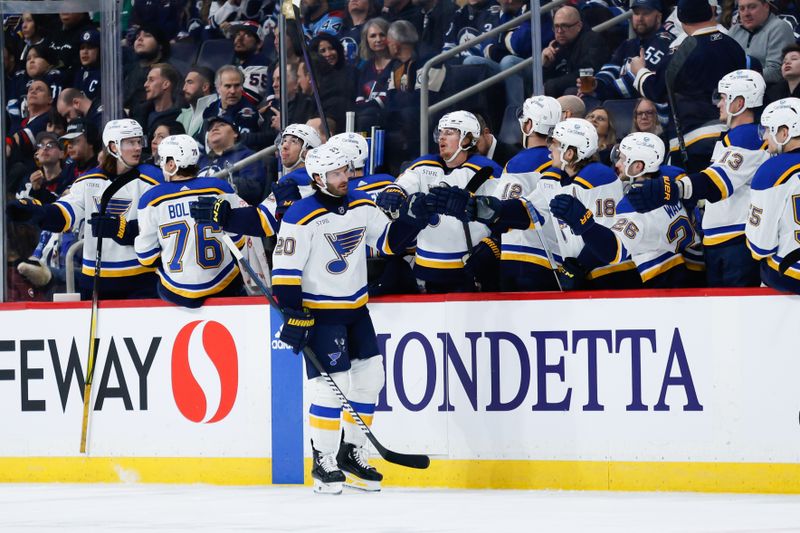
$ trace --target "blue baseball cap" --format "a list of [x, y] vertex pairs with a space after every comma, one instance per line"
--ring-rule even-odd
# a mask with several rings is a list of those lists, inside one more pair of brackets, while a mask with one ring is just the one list
[[663, 6], [661, 0], [634, 0], [631, 4], [631, 9], [641, 8], [663, 12]]
[[100, 46], [100, 35], [98, 31], [94, 29], [90, 29], [82, 32], [80, 39], [80, 45], [87, 45], [99, 48]]

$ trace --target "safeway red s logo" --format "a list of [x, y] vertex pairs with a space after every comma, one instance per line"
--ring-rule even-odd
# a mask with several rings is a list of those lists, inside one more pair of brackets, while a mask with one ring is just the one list
[[[198, 320], [188, 324], [179, 331], [173, 347], [171, 368], [173, 395], [178, 409], [188, 420], [198, 423], [213, 423], [222, 420], [229, 414], [236, 400], [238, 388], [238, 358], [234, 340], [230, 332], [219, 322]], [[218, 376], [213, 376], [214, 368]]]

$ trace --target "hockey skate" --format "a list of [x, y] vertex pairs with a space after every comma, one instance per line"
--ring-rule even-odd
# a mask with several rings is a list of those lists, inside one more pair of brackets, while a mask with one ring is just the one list
[[345, 481], [345, 475], [337, 465], [337, 459], [334, 453], [324, 455], [312, 447], [313, 457], [314, 462], [311, 473], [313, 480], [314, 492], [322, 494], [340, 494], [343, 489], [343, 484]]
[[351, 443], [341, 442], [337, 458], [339, 468], [343, 471], [346, 478], [344, 485], [350, 488], [356, 489], [368, 492], [376, 492], [381, 490], [381, 482], [384, 476], [368, 463], [368, 453], [366, 447], [357, 447]]

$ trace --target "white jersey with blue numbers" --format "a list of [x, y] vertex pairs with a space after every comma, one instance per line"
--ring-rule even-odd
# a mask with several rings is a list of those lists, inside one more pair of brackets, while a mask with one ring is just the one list
[[766, 147], [766, 142], [762, 141], [758, 133], [758, 124], [745, 124], [732, 129], [716, 143], [712, 157], [713, 164], [703, 171], [720, 190], [722, 199], [715, 202], [707, 202], [702, 222], [704, 236], [703, 241], [704, 246], [718, 245], [744, 234], [750, 196], [750, 187], [751, 181], [757, 170], [769, 157]]
[[[112, 182], [100, 167], [90, 170], [75, 180], [67, 194], [54, 203], [61, 211], [66, 222], [62, 232], [71, 231], [90, 219], [93, 214], [98, 212], [102, 194]], [[140, 198], [163, 178], [160, 170], [149, 165], [139, 165], [140, 177], [128, 183], [119, 190], [108, 203], [107, 214], [119, 216], [129, 222], [139, 219], [138, 206]], [[105, 238], [103, 244], [100, 276], [104, 278], [120, 278], [154, 271], [154, 268], [141, 265], [138, 260], [133, 246], [119, 244], [110, 238]], [[94, 275], [95, 267], [97, 238], [84, 237], [82, 273], [90, 276]], [[85, 230], [86, 234], [91, 236], [90, 230]]]
[[635, 264], [643, 282], [647, 282], [677, 266], [685, 264], [683, 252], [688, 247], [699, 242], [688, 215], [682, 204], [675, 206], [666, 205], [646, 213], [637, 213], [625, 197], [617, 206], [617, 215], [611, 228], [617, 238], [617, 254], [611, 264], [618, 264], [630, 258]]
[[[157, 272], [164, 288], [173, 294], [190, 299], [203, 298], [221, 292], [238, 276], [239, 269], [229, 249], [220, 239], [222, 231], [216, 224], [200, 223], [191, 217], [189, 204], [201, 196], [221, 196], [237, 207], [241, 200], [226, 181], [214, 178], [195, 178], [188, 180], [172, 181], [154, 187], [141, 197], [139, 204], [139, 234], [135, 241], [136, 254], [142, 265], [150, 267], [157, 265]], [[239, 247], [243, 246], [244, 238], [238, 235], [232, 237]]]
[[312, 310], [339, 311], [353, 311], [365, 306], [368, 299], [367, 285], [366, 246], [371, 246], [387, 254], [392, 254], [387, 241], [390, 220], [365, 194], [347, 193], [347, 209], [342, 214], [330, 211], [317, 199], [317, 195], [300, 200], [289, 208], [283, 218], [273, 256], [272, 282], [274, 287], [287, 286], [300, 286], [302, 293], [302, 305]]
[[[524, 197], [532, 193], [535, 189], [543, 172], [547, 171], [551, 167], [552, 163], [549, 150], [545, 147], [537, 147], [524, 150], [513, 157], [506, 165], [501, 176], [497, 181], [493, 195], [501, 200], [517, 199]], [[513, 229], [501, 235], [501, 260], [535, 264], [550, 268], [546, 258], [541, 256], [542, 250], [540, 236], [533, 231]]]
[[[556, 195], [565, 194], [574, 196], [588, 209], [592, 211], [596, 222], [610, 229], [615, 221], [617, 204], [623, 197], [623, 185], [612, 169], [599, 163], [591, 163], [582, 169], [570, 180], [562, 182], [560, 173], [552, 170], [543, 173], [535, 191], [525, 199], [533, 205], [543, 222], [545, 229], [544, 233], [549, 247], [555, 240], [555, 247], [550, 248], [557, 260], [569, 257], [578, 258], [585, 245], [582, 237], [575, 235], [568, 225], [550, 215], [549, 203]], [[631, 261], [625, 261], [620, 264], [595, 268], [589, 275], [589, 279], [624, 270], [636, 268]], [[541, 258], [547, 257], [542, 249], [538, 253]]]
[[[787, 254], [800, 246], [800, 179], [800, 152], [791, 152], [774, 157], [763, 164], [754, 176], [751, 187], [750, 210], [746, 226], [747, 244], [755, 260], [765, 260], [767, 265], [776, 271], [780, 263]], [[800, 280], [800, 263], [796, 263], [786, 271], [785, 275]]]
[[[462, 222], [455, 217], [441, 216], [438, 224], [428, 226], [420, 232], [417, 238], [415, 265], [424, 269], [432, 269], [446, 274], [450, 270], [463, 268], [463, 258], [468, 251]], [[419, 159], [397, 178], [395, 184], [399, 186], [409, 195], [420, 192], [426, 194], [434, 187], [445, 185], [465, 188], [478, 170], [485, 166], [492, 166], [495, 179], [501, 174], [498, 164], [482, 156], [474, 155], [457, 168], [449, 169], [438, 156], [427, 156]], [[484, 224], [472, 221], [469, 225], [472, 247], [490, 234], [488, 227]], [[492, 195], [495, 185], [495, 180], [490, 178], [475, 193], [481, 195]], [[425, 272], [417, 271], [418, 275], [426, 276]]]

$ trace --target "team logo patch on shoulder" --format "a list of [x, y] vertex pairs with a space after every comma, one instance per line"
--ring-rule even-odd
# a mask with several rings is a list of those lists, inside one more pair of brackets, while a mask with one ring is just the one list
[[340, 274], [347, 270], [348, 264], [347, 259], [359, 245], [363, 239], [366, 227], [360, 227], [337, 233], [325, 233], [326, 239], [332, 248], [337, 258], [327, 263], [326, 268], [331, 274]]
[[[129, 211], [132, 201], [131, 199], [112, 198], [108, 203], [106, 213], [110, 215], [122, 216]], [[98, 213], [100, 209], [100, 197], [98, 196], [93, 197], [96, 210]]]

